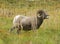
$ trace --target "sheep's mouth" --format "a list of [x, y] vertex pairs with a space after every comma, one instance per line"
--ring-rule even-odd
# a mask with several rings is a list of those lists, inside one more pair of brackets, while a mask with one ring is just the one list
[[49, 14], [48, 16], [47, 14], [45, 19], [48, 19], [49, 18]]

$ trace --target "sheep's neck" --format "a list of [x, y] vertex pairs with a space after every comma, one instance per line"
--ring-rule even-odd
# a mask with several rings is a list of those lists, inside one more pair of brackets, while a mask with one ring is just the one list
[[43, 22], [43, 19], [42, 18], [38, 18], [37, 16], [37, 28], [39, 28]]

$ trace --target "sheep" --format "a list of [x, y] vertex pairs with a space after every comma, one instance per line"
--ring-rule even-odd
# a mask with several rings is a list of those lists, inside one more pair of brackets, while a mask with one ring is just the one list
[[[33, 30], [32, 29], [35, 25], [36, 27], [34, 28], [38, 29], [39, 29], [39, 28], [43, 22], [45, 20], [43, 19], [48, 19], [47, 16], [49, 16], [45, 13], [46, 12], [42, 10], [38, 10], [36, 17], [29, 17], [31, 16], [27, 17], [29, 16], [18, 15], [14, 17], [13, 22], [13, 28], [12, 26], [11, 31], [16, 28], [18, 28], [17, 31], [18, 34], [20, 30], [23, 29], [25, 31]], [[37, 19], [37, 20], [36, 21], [36, 19]]]

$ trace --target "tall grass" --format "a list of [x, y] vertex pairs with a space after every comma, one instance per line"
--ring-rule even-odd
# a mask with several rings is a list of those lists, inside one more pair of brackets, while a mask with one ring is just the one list
[[[55, 1], [57, 0], [49, 0], [51, 1], [47, 0], [45, 1], [43, 0], [31, 2], [27, 1], [19, 1], [19, 2], [14, 4], [14, 0], [12, 3], [6, 1], [5, 3], [5, 0], [1, 0], [0, 3], [1, 3], [3, 4], [0, 4], [0, 8], [3, 9], [1, 10], [0, 11], [2, 11], [4, 12], [0, 13], [0, 44], [60, 44], [60, 2], [59, 4], [60, 1], [59, 0]], [[14, 32], [13, 33], [9, 33], [9, 31], [7, 31], [11, 28], [12, 24], [12, 21], [15, 15], [19, 14], [26, 15], [35, 15], [35, 14], [37, 11], [38, 10], [41, 9], [45, 11], [49, 16], [50, 14], [49, 19], [44, 20], [44, 21], [40, 28], [36, 30], [36, 32], [31, 31], [33, 30], [26, 32], [25, 31], [18, 35]], [[8, 13], [13, 13], [9, 15], [11, 16], [8, 15], [10, 14], [6, 14], [2, 13], [7, 11], [4, 10], [5, 9], [9, 10]]]

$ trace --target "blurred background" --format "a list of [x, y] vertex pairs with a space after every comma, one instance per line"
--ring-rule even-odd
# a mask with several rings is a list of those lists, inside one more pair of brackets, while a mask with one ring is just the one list
[[[0, 44], [60, 44], [60, 0], [0, 0]], [[37, 32], [30, 31], [26, 32], [22, 32], [22, 34], [17, 35], [15, 32], [16, 30], [12, 33], [9, 34], [8, 30], [11, 28], [13, 19], [15, 15], [19, 15], [17, 14], [24, 15], [31, 16], [36, 14], [37, 10], [44, 10], [49, 16], [50, 14], [49, 19], [45, 20], [44, 21], [40, 28], [37, 30], [35, 31]]]

